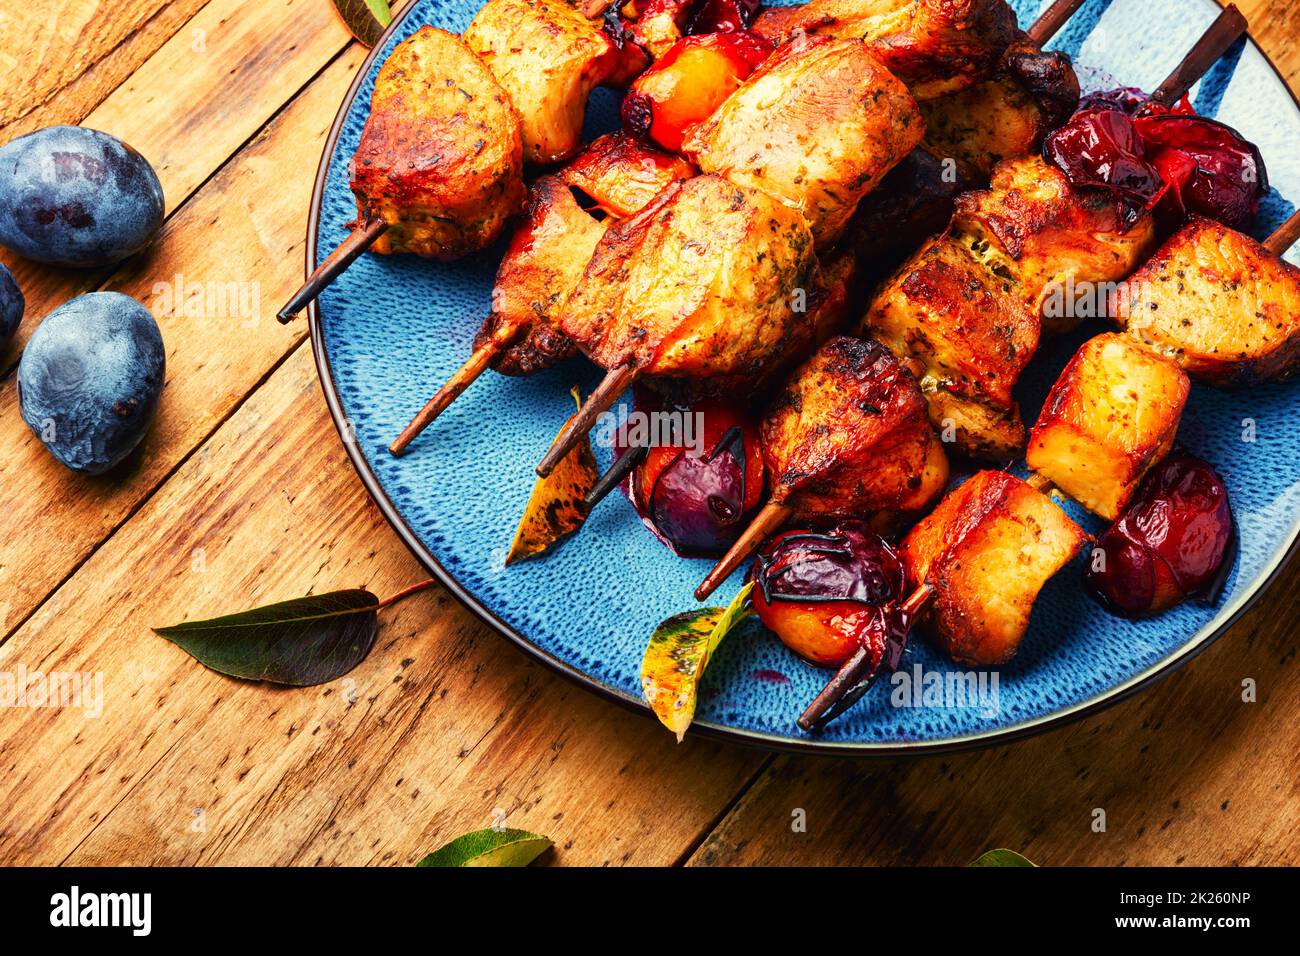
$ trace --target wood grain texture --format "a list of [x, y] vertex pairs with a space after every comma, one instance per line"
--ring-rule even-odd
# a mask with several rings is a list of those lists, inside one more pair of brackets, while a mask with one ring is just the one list
[[[57, 124], [77, 124], [177, 32], [209, 0], [171, 0], [164, 3], [155, 3], [156, 12], [99, 58], [82, 62], [83, 70], [61, 84], [59, 76], [45, 75], [46, 84], [28, 90], [17, 84], [9, 84], [0, 94], [9, 96], [9, 102], [0, 116], [0, 143], [42, 127]], [[58, 27], [45, 6], [30, 5], [19, 14], [0, 13], [0, 22], [13, 31], [14, 41], [0, 49], [0, 67], [7, 76], [26, 77], [35, 66], [38, 51]], [[23, 32], [19, 17], [27, 21], [27, 32]], [[99, 7], [111, 10], [114, 6], [101, 3]], [[14, 17], [12, 21], [3, 21], [6, 16]]]
[[[19, 416], [14, 375], [0, 386], [0, 513], [8, 514], [14, 528], [41, 527], [41, 540], [10, 533], [0, 539], [0, 634], [9, 631], [167, 476], [305, 335], [305, 325], [287, 330], [273, 319], [275, 305], [290, 294], [300, 278], [312, 170], [300, 157], [319, 154], [332, 114], [366, 51], [354, 45], [167, 223], [153, 250], [135, 259], [111, 278], [107, 287], [135, 296], [158, 318], [167, 352], [167, 379], [158, 418], [139, 449], [111, 475], [94, 478], [71, 473], [52, 458]], [[236, 290], [208, 313], [208, 285]]]
[[504, 810], [510, 823], [552, 836], [561, 863], [670, 863], [706, 829], [763, 760], [762, 754], [693, 741], [680, 746], [653, 722], [598, 699], [542, 669], [473, 620], [441, 590], [424, 593], [384, 613], [380, 638], [369, 658], [346, 678], [318, 688], [286, 691], [220, 677], [147, 629], [306, 593], [362, 585], [384, 596], [422, 577], [341, 456], [304, 345], [0, 651], [0, 669], [103, 673], [104, 715], [91, 719], [75, 708], [10, 712], [0, 741], [0, 860], [11, 863], [409, 863], [464, 830], [492, 824], [494, 810]]

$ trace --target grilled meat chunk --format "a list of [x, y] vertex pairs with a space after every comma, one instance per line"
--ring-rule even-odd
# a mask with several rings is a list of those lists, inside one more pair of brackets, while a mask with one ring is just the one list
[[380, 253], [407, 252], [447, 261], [481, 250], [497, 239], [524, 201], [520, 123], [510, 99], [481, 61], [453, 34], [425, 26], [395, 48], [378, 73], [371, 101], [371, 111], [349, 170], [360, 220], [383, 219], [389, 226], [371, 248]]
[[1033, 429], [1026, 454], [1026, 464], [1092, 512], [1113, 522], [1129, 503], [1143, 475], [1170, 452], [1191, 385], [1177, 364], [1120, 334], [1109, 333], [1092, 338], [1080, 347], [1055, 383]]
[[762, 426], [763, 454], [773, 490], [771, 499], [793, 508], [799, 518], [826, 516], [862, 517], [883, 512], [908, 512], [922, 509], [942, 492], [949, 470], [940, 442], [927, 422], [925, 404], [915, 380], [882, 345], [869, 340], [840, 336], [828, 340], [791, 378], [773, 402]]
[[[515, 234], [497, 273], [493, 298], [494, 308], [474, 340], [475, 350], [496, 334], [510, 336], [513, 344], [496, 354], [491, 367], [504, 374], [522, 376], [547, 368], [576, 353], [576, 345], [557, 327], [555, 319], [580, 279], [600, 237], [614, 220], [637, 212], [671, 182], [691, 177], [694, 171], [686, 160], [654, 150], [619, 132], [598, 138], [556, 175], [538, 178], [531, 189], [526, 221]], [[573, 195], [576, 188], [608, 217], [599, 220]]]
[[958, 662], [972, 667], [1003, 664], [1014, 656], [1027, 629], [1032, 606], [1044, 584], [1079, 551], [1087, 537], [1051, 500], [1021, 480], [1001, 471], [980, 471], [948, 495], [905, 538], [900, 549], [912, 588], [927, 584], [936, 592], [924, 623], [942, 649]]
[[1017, 34], [1015, 14], [1003, 0], [814, 0], [801, 6], [772, 8], [759, 15], [752, 29], [777, 43], [788, 43], [802, 32], [862, 40], [892, 73], [901, 79], [919, 100], [963, 90], [992, 74], [1004, 50]]
[[[1125, 232], [1112, 200], [1100, 190], [1075, 189], [1063, 172], [1037, 155], [1004, 162], [995, 167], [990, 188], [965, 194], [956, 200], [953, 227], [967, 237], [992, 270], [1014, 284], [1027, 307], [1041, 316], [1045, 332], [1060, 333], [1074, 327], [1083, 316], [1074, 298], [1083, 290], [1097, 290], [1126, 277], [1154, 250], [1159, 236], [1152, 216], [1143, 216]], [[1096, 308], [1104, 311], [1104, 300]]]
[[691, 130], [683, 149], [702, 171], [722, 174], [732, 181], [773, 195], [801, 212], [821, 249], [839, 237], [858, 203], [919, 142], [924, 130], [917, 107], [905, 88], [856, 40], [816, 37], [780, 48], [704, 122]]
[[810, 346], [811, 324], [806, 313], [793, 310], [796, 291], [807, 288], [815, 262], [808, 226], [796, 211], [769, 196], [714, 175], [704, 175], [670, 185], [641, 212], [610, 227], [598, 244], [577, 289], [559, 319], [560, 326], [595, 363], [607, 369], [633, 364], [654, 385], [676, 397], [716, 395], [738, 387], [752, 388], [791, 354]]
[[861, 324], [860, 334], [874, 336], [918, 372], [926, 396], [931, 422], [941, 434], [970, 456], [998, 460], [1016, 456], [1024, 443], [1024, 426], [1011, 390], [1036, 348], [1040, 333], [1038, 315], [1026, 308], [1013, 282], [989, 270], [973, 250], [969, 239], [955, 232], [930, 240], [882, 286]]
[[622, 132], [616, 132], [599, 137], [590, 144], [560, 172], [566, 182], [590, 198], [601, 211], [615, 218], [625, 218], [640, 210], [671, 182], [691, 178], [695, 173], [694, 168], [683, 158], [652, 148]]
[[683, 36], [690, 15], [696, 5], [692, 0], [630, 0], [620, 8], [620, 16], [628, 25], [628, 29], [633, 41], [646, 50], [657, 61]]
[[525, 333], [511, 332], [513, 343], [497, 354], [490, 367], [507, 375], [529, 375], [576, 353], [573, 343], [556, 328], [555, 318], [577, 284], [607, 224], [597, 220], [581, 207], [567, 185], [559, 175], [541, 177], [531, 187], [525, 222], [515, 232], [497, 272], [493, 293], [493, 309], [473, 343], [476, 349], [492, 336], [525, 326]]
[[992, 77], [962, 91], [921, 102], [920, 107], [926, 123], [926, 146], [939, 156], [952, 157], [987, 179], [1000, 161], [1037, 154], [1046, 133], [1063, 124], [1078, 107], [1080, 88], [1068, 56], [1059, 52], [1043, 52], [1023, 36], [1004, 51], [999, 71]]
[[1221, 388], [1243, 387], [1291, 375], [1300, 363], [1300, 269], [1279, 258], [1255, 240], [1215, 221], [1196, 217], [1166, 242], [1120, 289], [1115, 314], [1130, 336], [1178, 362], [1193, 378]]
[[580, 147], [582, 126], [589, 94], [600, 84], [624, 85], [649, 64], [645, 54], [634, 44], [618, 45], [602, 28], [602, 21], [589, 19], [566, 0], [487, 0], [463, 35], [464, 43], [481, 57], [509, 95], [521, 120], [525, 163], [550, 164], [571, 157]]

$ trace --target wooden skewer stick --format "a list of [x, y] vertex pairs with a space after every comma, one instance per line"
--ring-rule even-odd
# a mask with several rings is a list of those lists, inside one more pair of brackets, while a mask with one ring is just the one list
[[565, 425], [535, 470], [539, 477], [546, 478], [574, 446], [593, 426], [597, 417], [610, 408], [622, 393], [634, 383], [641, 372], [637, 367], [629, 364], [609, 370], [601, 382], [582, 405], [578, 411]]
[[1263, 245], [1276, 256], [1282, 256], [1300, 237], [1300, 209], [1298, 209], [1264, 241]]
[[1082, 5], [1085, 0], [1056, 0], [1047, 9], [1042, 12], [1026, 32], [1028, 37], [1036, 46], [1040, 47], [1053, 37]]
[[1161, 105], [1169, 106], [1177, 102], [1190, 88], [1247, 30], [1247, 20], [1234, 5], [1230, 4], [1225, 8], [1188, 53], [1151, 96], [1151, 100]]
[[649, 451], [649, 446], [631, 446], [626, 449], [613, 464], [599, 479], [585, 498], [585, 507], [589, 511], [626, 478], [631, 471], [645, 459]]
[[[878, 674], [867, 675], [863, 673], [870, 664], [870, 652], [864, 647], [860, 647], [840, 668], [831, 680], [799, 717], [797, 722], [801, 729], [810, 732], [819, 728], [856, 702], [869, 687]], [[898, 608], [904, 627], [910, 630], [917, 617], [933, 597], [933, 589], [927, 584], [922, 583]]]
[[710, 594], [773, 533], [790, 518], [793, 509], [777, 501], [769, 501], [758, 513], [746, 529], [695, 590], [694, 597], [701, 602]]
[[511, 345], [525, 329], [523, 323], [511, 323], [500, 326], [489, 339], [472, 353], [470, 357], [427, 402], [389, 447], [390, 453], [398, 457], [406, 450], [407, 446], [484, 372], [496, 356]]
[[352, 231], [346, 239], [314, 270], [301, 287], [277, 314], [278, 320], [283, 324], [287, 323], [314, 299], [363, 252], [371, 246], [388, 228], [388, 224], [381, 220], [370, 220]]

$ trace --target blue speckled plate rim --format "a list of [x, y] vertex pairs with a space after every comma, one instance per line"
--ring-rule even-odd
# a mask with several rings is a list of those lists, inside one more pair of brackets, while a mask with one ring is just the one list
[[[693, 734], [765, 750], [831, 756], [880, 757], [921, 756], [977, 749], [1016, 741], [1083, 719], [1124, 700], [1191, 660], [1229, 630], [1277, 578], [1300, 546], [1300, 515], [1268, 570], [1257, 576], [1254, 588], [1237, 596], [1175, 652], [1153, 666], [1093, 698], [1021, 724], [945, 739], [902, 743], [836, 742], [790, 738], [698, 720], [691, 726]], [[315, 363], [332, 420], [353, 467], [388, 523], [422, 564], [467, 609], [534, 659], [596, 694], [651, 718], [646, 702], [599, 682], [538, 646], [502, 620], [465, 587], [426, 548], [387, 495], [357, 445], [347, 439], [346, 419], [325, 346], [318, 304], [314, 299], [308, 306], [309, 329]], [[373, 46], [345, 94], [325, 142], [311, 197], [305, 252], [305, 276], [317, 267], [316, 251], [323, 193], [336, 143], [359, 88], [391, 35], [421, 3], [410, 0]], [[1250, 36], [1249, 41], [1268, 65], [1300, 111], [1300, 101], [1270, 57]], [[1216, 8], [1223, 6], [1214, 0], [1202, 0]]]

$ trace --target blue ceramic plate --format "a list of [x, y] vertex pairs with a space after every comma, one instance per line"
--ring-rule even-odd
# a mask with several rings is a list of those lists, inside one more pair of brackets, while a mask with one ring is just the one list
[[[468, 354], [472, 336], [488, 309], [499, 249], [456, 264], [439, 265], [411, 257], [364, 256], [321, 296], [310, 317], [313, 343], [327, 399], [350, 456], [371, 493], [409, 547], [475, 613], [537, 658], [606, 695], [642, 709], [638, 670], [647, 637], [662, 618], [694, 606], [691, 594], [710, 562], [678, 559], [646, 531], [626, 501], [616, 494], [597, 509], [581, 533], [549, 557], [504, 568], [503, 560], [533, 483], [533, 467], [572, 408], [571, 384], [588, 392], [600, 376], [581, 359], [525, 380], [486, 374], [398, 460], [385, 449], [412, 415]], [[982, 745], [1034, 732], [1112, 703], [1199, 652], [1226, 629], [1280, 569], [1297, 537], [1300, 508], [1300, 456], [1294, 451], [1294, 423], [1300, 416], [1300, 387], [1273, 385], [1234, 396], [1195, 386], [1178, 435], [1185, 448], [1215, 464], [1228, 482], [1242, 543], [1226, 593], [1216, 608], [1185, 604], [1155, 619], [1136, 623], [1109, 616], [1083, 594], [1078, 562], [1058, 574], [1043, 591], [1018, 657], [998, 674], [996, 706], [897, 706], [881, 687], [818, 737], [799, 732], [794, 720], [828, 675], [803, 663], [758, 626], [735, 634], [722, 647], [704, 679], [695, 729], [763, 746], [864, 754], [912, 753]], [[1089, 0], [1050, 45], [1072, 54], [1085, 90], [1123, 85], [1153, 89], [1219, 12], [1213, 0]], [[1241, 42], [1226, 55], [1191, 94], [1197, 109], [1239, 128], [1262, 149], [1274, 189], [1262, 209], [1256, 233], [1263, 237], [1292, 210], [1283, 196], [1300, 196], [1300, 112], [1282, 80], [1256, 46]], [[469, 24], [480, 0], [416, 0], [402, 13], [372, 54], [343, 104], [323, 159], [310, 219], [309, 270], [344, 237], [355, 212], [346, 169], [366, 119], [374, 76], [392, 46], [426, 23], [459, 32]], [[1029, 422], [1078, 340], [1047, 343], [1022, 384], [1024, 415]], [[956, 667], [918, 639], [909, 649], [904, 668], [946, 674]], [[617, 100], [600, 90], [588, 114], [590, 135], [614, 128]], [[1024, 26], [1039, 12], [1038, 0], [1014, 3]], [[718, 591], [723, 604], [738, 587], [739, 575]], [[1072, 506], [1071, 514], [1092, 531], [1098, 522]]]

